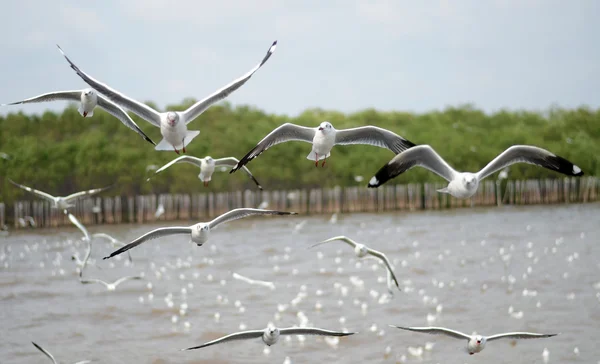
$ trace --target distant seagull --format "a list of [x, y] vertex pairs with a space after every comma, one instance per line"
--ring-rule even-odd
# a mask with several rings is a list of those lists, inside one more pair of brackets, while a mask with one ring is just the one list
[[244, 331], [231, 334], [195, 347], [191, 347], [183, 350], [192, 350], [230, 341], [239, 340], [261, 338], [264, 343], [268, 346], [274, 345], [279, 339], [280, 335], [309, 335], [332, 336], [337, 336], [337, 337], [353, 335], [355, 332], [344, 332], [332, 331], [316, 328], [300, 327], [284, 328], [280, 329], [272, 326], [270, 326], [263, 330], [256, 330]]
[[377, 187], [415, 166], [421, 166], [435, 173], [450, 182], [446, 188], [438, 190], [438, 192], [447, 193], [458, 198], [469, 198], [476, 193], [480, 181], [499, 170], [510, 165], [521, 162], [536, 165], [571, 176], [579, 176], [584, 175], [580, 168], [567, 160], [544, 149], [533, 146], [521, 145], [511, 146], [477, 173], [458, 172], [448, 165], [435, 151], [430, 145], [419, 145], [399, 154], [379, 170], [369, 182], [368, 187], [372, 188]]
[[459, 339], [465, 339], [468, 341], [467, 346], [467, 352], [471, 355], [481, 352], [485, 348], [486, 342], [503, 338], [522, 339], [545, 338], [555, 336], [558, 334], [543, 334], [523, 332], [502, 333], [490, 336], [474, 335], [468, 335], [461, 332], [439, 327], [405, 327], [390, 325], [388, 326], [406, 330], [431, 334], [440, 334]]
[[155, 219], [157, 219], [165, 213], [165, 209], [163, 203], [159, 203], [159, 204], [156, 211], [155, 212]]
[[313, 245], [310, 248], [323, 244], [338, 240], [342, 241], [353, 247], [356, 257], [361, 258], [370, 255], [379, 259], [386, 265], [387, 269], [391, 276], [397, 288], [400, 289], [399, 284], [396, 278], [392, 268], [391, 264], [385, 254], [375, 250], [371, 249], [364, 245], [360, 244], [345, 236], [336, 236]]
[[8, 179], [12, 184], [33, 194], [52, 203], [51, 208], [55, 208], [63, 210], [76, 206], [73, 203], [77, 200], [86, 197], [105, 191], [113, 186], [88, 190], [74, 193], [65, 197], [55, 197], [47, 193], [22, 185], [15, 182], [8, 178]]
[[336, 145], [365, 144], [388, 149], [397, 154], [409, 148], [415, 146], [415, 144], [388, 130], [373, 126], [366, 126], [349, 129], [336, 130], [329, 121], [323, 121], [318, 128], [305, 127], [289, 123], [286, 123], [275, 129], [258, 143], [253, 149], [244, 156], [230, 172], [233, 173], [271, 147], [278, 144], [289, 141], [301, 141], [312, 143], [312, 151], [308, 154], [307, 159], [315, 161], [315, 166], [318, 166], [318, 161], [323, 159], [322, 167], [324, 166], [326, 158], [330, 156], [331, 149]]
[[270, 202], [267, 200], [263, 200], [257, 207], [257, 209], [266, 209], [269, 205]]
[[[237, 164], [239, 160], [233, 157], [229, 157], [217, 159], [207, 156], [203, 158], [199, 158], [190, 156], [180, 156], [158, 169], [152, 177], [168, 168], [174, 164], [179, 163], [187, 163], [192, 164], [200, 168], [200, 173], [197, 178], [204, 182], [204, 186], [208, 186], [208, 184], [211, 180], [212, 175], [215, 171], [215, 167], [219, 166], [223, 166], [231, 168]], [[257, 186], [262, 190], [262, 186], [260, 184], [248, 169], [243, 165], [244, 170]], [[149, 181], [151, 177], [147, 179]]]
[[93, 116], [95, 107], [98, 106], [117, 118], [127, 127], [134, 131], [151, 144], [156, 145], [138, 126], [122, 108], [109, 100], [98, 94], [93, 90], [88, 88], [83, 90], [59, 91], [43, 94], [35, 97], [12, 103], [0, 105], [0, 106], [21, 104], [34, 103], [59, 100], [64, 101], [80, 101], [78, 111], [84, 118]]
[[256, 215], [295, 215], [295, 212], [287, 212], [268, 210], [264, 210], [248, 208], [235, 209], [223, 214], [209, 222], [202, 222], [186, 227], [169, 227], [159, 228], [151, 231], [138, 238], [104, 258], [107, 259], [120, 254], [143, 243], [148, 240], [155, 239], [159, 237], [178, 234], [191, 235], [191, 240], [199, 246], [202, 246], [209, 238], [211, 230], [216, 228], [219, 225], [231, 221]]
[[[34, 342], [31, 343], [39, 350], [43, 353], [50, 359], [51, 359], [54, 364], [58, 364], [54, 357], [50, 353]], [[89, 360], [83, 360], [73, 364], [84, 364], [91, 363], [91, 361]]]
[[272, 290], [275, 290], [275, 286], [273, 282], [257, 280], [252, 279], [241, 275], [237, 273], [233, 272], [232, 275], [234, 279], [242, 281], [252, 285], [258, 285], [269, 288]]
[[185, 154], [186, 150], [185, 147], [201, 132], [197, 130], [193, 131], [187, 129], [187, 125], [207, 109], [215, 103], [224, 99], [247, 82], [252, 76], [269, 58], [275, 50], [277, 42], [276, 40], [270, 47], [267, 53], [260, 63], [247, 73], [204, 99], [197, 102], [186, 110], [182, 112], [178, 111], [172, 111], [160, 113], [148, 106], [125, 95], [88, 75], [75, 65], [66, 55], [58, 45], [57, 46], [65, 58], [70, 64], [72, 69], [92, 88], [105, 95], [108, 99], [129, 110], [155, 126], [160, 127], [163, 140], [154, 148], [157, 150], [174, 150], [178, 155], [181, 148]]
[[29, 226], [34, 228], [36, 227], [36, 223], [32, 216], [25, 216], [23, 217], [18, 219], [19, 223], [21, 227], [25, 227]]
[[115, 291], [117, 286], [122, 283], [128, 280], [140, 280], [143, 278], [139, 276], [127, 276], [119, 279], [114, 282], [110, 283], [97, 279], [80, 279], [80, 283], [85, 284], [91, 284], [96, 283], [103, 284], [109, 292], [110, 291]]
[[[108, 234], [102, 233], [95, 233], [97, 234], [92, 234], [92, 238], [96, 238], [108, 240], [113, 248], [116, 247], [121, 247], [125, 245], [126, 244], [116, 239]], [[130, 262], [132, 262], [132, 258], [131, 257], [130, 252], [128, 252], [128, 258]]]

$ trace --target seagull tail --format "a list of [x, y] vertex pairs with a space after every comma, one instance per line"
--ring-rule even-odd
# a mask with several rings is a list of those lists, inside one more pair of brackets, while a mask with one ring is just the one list
[[330, 153], [327, 153], [327, 155], [319, 155], [317, 160], [317, 154], [313, 151], [311, 149], [311, 151], [307, 156], [306, 158], [313, 161], [321, 160], [329, 157], [330, 155]]

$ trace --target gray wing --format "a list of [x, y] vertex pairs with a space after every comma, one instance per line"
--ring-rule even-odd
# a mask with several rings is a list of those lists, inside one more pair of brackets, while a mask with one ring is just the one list
[[1, 106], [21, 104], [32, 103], [44, 102], [49, 101], [59, 101], [57, 100], [66, 101], [81, 101], [81, 96], [82, 90], [72, 90], [68, 91], [58, 91], [47, 93], [30, 98], [15, 102], [7, 104], [2, 104]]
[[416, 166], [421, 166], [431, 171], [449, 181], [453, 180], [457, 172], [444, 161], [435, 151], [430, 145], [419, 145], [408, 149], [397, 155], [389, 162], [381, 168], [369, 182], [368, 187], [372, 188], [380, 186], [389, 180], [410, 169]]
[[123, 109], [116, 104], [107, 99], [100, 95], [97, 95], [98, 105], [112, 115], [119, 119], [124, 125], [137, 133], [144, 139], [154, 145], [156, 145], [139, 127]]
[[55, 197], [49, 194], [42, 191], [37, 190], [24, 185], [19, 184], [13, 181], [9, 178], [7, 178], [12, 184], [18, 187], [36, 195], [41, 198], [42, 198], [51, 202], [55, 202]]
[[374, 126], [364, 126], [355, 128], [339, 130], [336, 132], [335, 143], [339, 145], [360, 144], [365, 144], [388, 149], [398, 154], [405, 150], [415, 146], [415, 144], [408, 140], [388, 130]]
[[317, 328], [303, 327], [295, 327], [291, 328], [286, 328], [280, 329], [280, 335], [309, 335], [332, 336], [336, 336], [340, 337], [343, 336], [347, 336], [355, 334], [355, 332], [343, 332], [326, 330]]
[[158, 238], [164, 236], [172, 235], [177, 234], [191, 234], [192, 230], [190, 227], [166, 227], [153, 230], [145, 234], [128, 244], [113, 252], [108, 256], [102, 259], [108, 259], [120, 254], [141, 244], [146, 241]]
[[140, 280], [143, 278], [139, 276], [126, 276], [119, 279], [112, 283], [116, 286], [115, 287], [122, 283], [123, 282], [129, 280]]
[[80, 361], [73, 364], [87, 364], [92, 362], [89, 360], [83, 360], [85, 361]]
[[[69, 219], [84, 235], [84, 239], [88, 241], [89, 242], [91, 242], [90, 236], [87, 230], [84, 225], [80, 223], [76, 217], [70, 213], [67, 213]], [[87, 261], [87, 256], [86, 259]]]
[[90, 279], [81, 279], [80, 277], [80, 283], [85, 284], [92, 284], [96, 283], [103, 284], [104, 286], [108, 287], [108, 283], [98, 279], [88, 278]]
[[490, 341], [499, 339], [503, 338], [522, 339], [526, 339], [545, 338], [555, 336], [558, 334], [541, 334], [537, 333], [519, 332], [512, 332], [510, 333], [505, 333], [497, 334], [487, 337], [486, 338], [487, 341]]
[[73, 201], [83, 197], [86, 197], [102, 192], [111, 188], [115, 185], [113, 183], [113, 185], [101, 188], [92, 189], [84, 191], [77, 192], [72, 194], [65, 197], [63, 198], [68, 202], [73, 202]]
[[245, 165], [271, 147], [284, 142], [296, 140], [312, 143], [315, 133], [316, 128], [310, 128], [288, 123], [286, 123], [275, 129], [264, 138], [234, 166], [230, 173], [237, 171], [240, 167]]
[[182, 113], [187, 125], [213, 104], [225, 98], [245, 84], [260, 67], [268, 60], [275, 50], [277, 44], [276, 40], [270, 47], [267, 53], [262, 60], [262, 61], [246, 74], [220, 89], [204, 99], [196, 103]]
[[404, 327], [392, 325], [388, 326], [416, 332], [428, 333], [427, 334], [439, 335], [439, 334], [448, 336], [459, 339], [465, 339], [470, 340], [472, 337], [461, 332], [445, 328], [439, 327]]
[[391, 265], [386, 255], [378, 251], [368, 248], [367, 249], [368, 253], [382, 260], [386, 266], [389, 273], [390, 273], [393, 280], [397, 288], [400, 289], [399, 284], [394, 273]]
[[34, 342], [31, 343], [39, 350], [43, 353], [49, 358], [51, 359], [54, 364], [58, 364], [57, 363], [55, 359], [50, 353]]
[[[215, 161], [215, 165], [217, 166], [221, 166], [234, 167], [239, 161], [237, 158], [233, 157], [225, 157], [227, 158], [223, 158], [217, 159]], [[245, 165], [241, 167], [251, 179], [257, 186], [261, 191], [263, 188], [247, 167]]]
[[185, 349], [181, 350], [192, 350], [201, 348], [221, 343], [230, 341], [239, 340], [259, 338], [263, 336], [263, 330], [252, 330], [250, 331], [245, 331], [231, 334], [217, 339], [212, 341], [210, 341], [198, 346], [192, 347]]
[[517, 163], [525, 163], [537, 165], [545, 168], [571, 176], [581, 176], [583, 173], [580, 168], [569, 161], [546, 150], [538, 147], [525, 145], [516, 145], [510, 147], [498, 156], [477, 173], [478, 180], [480, 180], [510, 165]]
[[120, 242], [119, 241], [113, 237], [107, 234], [103, 233], [96, 233], [91, 235], [94, 238], [103, 238], [109, 240], [112, 244], [116, 244]]
[[160, 127], [161, 118], [160, 113], [148, 106], [140, 102], [130, 98], [107, 85], [99, 81], [88, 75], [72, 62], [63, 51], [59, 45], [57, 46], [62, 54], [69, 63], [71, 67], [86, 83], [99, 92], [105, 95], [107, 98], [121, 106], [122, 106], [154, 125]]
[[322, 244], [328, 243], [333, 241], [340, 240], [344, 242], [353, 247], [355, 247], [358, 243], [349, 238], [345, 236], [336, 236], [323, 241], [313, 245], [309, 248], [312, 248]]
[[[174, 159], [163, 166], [156, 170], [152, 177], [168, 168], [174, 164], [179, 163], [187, 163], [192, 164], [200, 168], [201, 166], [201, 159], [196, 157], [184, 155]], [[151, 177], [147, 179], [148, 181]]]
[[239, 219], [255, 215], [295, 215], [295, 212], [287, 212], [271, 210], [267, 210], [250, 208], [238, 208], [221, 215], [209, 222], [209, 228], [214, 229], [220, 224]]

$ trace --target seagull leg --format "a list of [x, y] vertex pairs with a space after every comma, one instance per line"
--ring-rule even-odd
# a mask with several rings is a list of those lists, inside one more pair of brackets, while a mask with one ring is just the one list
[[208, 187], [208, 181], [204, 181], [204, 186], [207, 187]]
[[318, 157], [318, 154], [315, 153], [315, 167], [318, 167], [318, 159], [319, 161]]
[[326, 158], [325, 158], [322, 163], [322, 166], [323, 168], [326, 162]]
[[84, 111], [83, 114], [84, 119], [86, 117], [88, 113]]
[[179, 155], [180, 155], [180, 152], [175, 148], [174, 147], [175, 152]]
[[185, 138], [182, 139], [182, 144], [183, 148], [182, 150], [185, 155], [186, 152], [185, 144], [184, 140]]

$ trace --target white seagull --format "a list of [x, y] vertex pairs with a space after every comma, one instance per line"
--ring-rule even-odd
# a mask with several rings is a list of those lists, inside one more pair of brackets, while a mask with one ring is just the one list
[[57, 91], [44, 94], [20, 101], [1, 105], [0, 106], [22, 104], [59, 100], [64, 101], [80, 101], [78, 111], [84, 118], [93, 116], [95, 107], [98, 106], [117, 118], [127, 127], [139, 134], [142, 138], [154, 145], [156, 145], [138, 126], [124, 110], [116, 104], [102, 96], [97, 94], [94, 90], [88, 88], [83, 90]]
[[280, 335], [310, 335], [331, 336], [335, 336], [339, 337], [343, 336], [347, 336], [355, 334], [354, 332], [344, 332], [332, 331], [316, 328], [305, 327], [277, 328], [273, 326], [270, 326], [263, 330], [253, 330], [234, 333], [206, 343], [196, 346], [181, 350], [192, 350], [201, 348], [216, 344], [235, 340], [239, 340], [261, 338], [264, 343], [268, 346], [274, 345], [279, 339]]
[[301, 141], [312, 143], [312, 151], [308, 154], [307, 159], [315, 161], [315, 166], [318, 166], [318, 161], [323, 159], [323, 167], [328, 156], [329, 158], [331, 149], [336, 145], [362, 144], [375, 146], [388, 149], [397, 154], [409, 148], [415, 146], [415, 144], [390, 131], [374, 126], [366, 126], [348, 129], [336, 130], [329, 121], [325, 121], [315, 128], [306, 127], [288, 123], [286, 123], [275, 129], [264, 138], [249, 152], [244, 156], [230, 172], [234, 172], [245, 165], [271, 147], [278, 144], [289, 141]]
[[80, 279], [80, 283], [85, 284], [91, 284], [96, 283], [103, 284], [109, 292], [110, 291], [115, 291], [117, 286], [125, 281], [130, 280], [140, 280], [143, 278], [139, 276], [125, 276], [111, 283], [106, 282], [98, 279]]
[[[236, 165], [239, 161], [237, 158], [229, 157], [214, 159], [210, 156], [207, 156], [203, 158], [199, 158], [191, 156], [180, 156], [156, 170], [155, 174], [147, 179], [148, 182], [152, 177], [168, 168], [174, 164], [179, 163], [187, 163], [192, 164], [200, 168], [200, 173], [198, 177], [204, 184], [204, 186], [208, 186], [216, 167], [221, 166], [229, 167], [230, 168]], [[260, 190], [264, 189], [252, 174], [249, 169], [244, 166], [242, 167], [247, 174], [258, 187]]]
[[77, 253], [72, 256], [72, 260], [76, 261], [76, 265], [80, 266], [79, 275], [80, 279], [82, 277], [83, 271], [91, 255], [92, 245], [89, 233], [88, 232], [84, 225], [80, 223], [77, 218], [66, 210], [63, 211], [67, 214], [69, 219], [84, 235], [83, 240], [87, 242], [88, 246], [86, 252], [86, 254], [82, 262], [79, 258]]
[[[34, 342], [31, 343], [39, 350], [43, 353], [50, 359], [51, 359], [54, 364], [58, 364], [53, 355]], [[73, 364], [84, 364], [91, 363], [91, 361], [89, 360], [83, 360]]]
[[400, 289], [399, 284], [396, 278], [392, 268], [391, 264], [385, 254], [375, 250], [371, 249], [364, 245], [360, 244], [345, 236], [336, 236], [313, 245], [310, 248], [323, 244], [338, 240], [342, 241], [353, 247], [356, 257], [361, 258], [370, 255], [379, 259], [385, 264], [390, 275], [397, 288]]
[[295, 215], [295, 212], [286, 212], [270, 210], [265, 210], [249, 208], [238, 208], [223, 214], [209, 222], [202, 222], [186, 227], [164, 227], [153, 230], [145, 234], [123, 247], [113, 252], [108, 256], [102, 259], [109, 259], [141, 244], [146, 241], [164, 236], [179, 234], [191, 235], [191, 241], [201, 247], [209, 238], [211, 230], [216, 228], [220, 224], [247, 217], [257, 215]]
[[510, 147], [498, 156], [477, 173], [461, 172], [456, 171], [440, 157], [430, 145], [420, 145], [409, 149], [397, 155], [374, 175], [369, 182], [368, 187], [375, 188], [415, 166], [423, 167], [446, 179], [449, 183], [447, 187], [437, 191], [447, 193], [458, 198], [469, 198], [476, 193], [480, 181], [492, 174], [510, 165], [521, 162], [536, 165], [571, 176], [579, 176], [584, 175], [580, 168], [569, 161], [546, 150], [535, 146], [515, 145]]
[[471, 355], [481, 352], [485, 348], [486, 342], [503, 338], [520, 339], [524, 339], [545, 338], [555, 336], [558, 334], [543, 334], [523, 332], [516, 332], [496, 334], [491, 336], [473, 335], [468, 335], [458, 331], [440, 327], [405, 327], [390, 325], [388, 326], [406, 330], [431, 334], [440, 334], [459, 339], [465, 339], [468, 341], [467, 346], [467, 352]]
[[114, 186], [111, 185], [107, 187], [88, 190], [74, 193], [65, 197], [55, 197], [45, 192], [34, 189], [17, 183], [8, 178], [9, 182], [18, 187], [36, 195], [37, 196], [50, 202], [51, 202], [51, 208], [54, 208], [64, 210], [75, 206], [74, 202], [79, 199], [93, 195], [104, 191]]
[[252, 76], [269, 58], [275, 50], [277, 42], [276, 40], [270, 47], [267, 53], [259, 64], [247, 73], [234, 81], [205, 98], [199, 101], [184, 111], [170, 111], [161, 113], [146, 105], [127, 96], [86, 74], [70, 60], [58, 45], [57, 46], [74, 71], [89, 85], [112, 101], [132, 112], [155, 126], [160, 128], [163, 139], [155, 148], [157, 150], [170, 150], [174, 149], [178, 155], [180, 150], [186, 152], [185, 147], [201, 132], [197, 130], [192, 131], [187, 129], [187, 125], [207, 109], [215, 103], [224, 99], [247, 82]]

